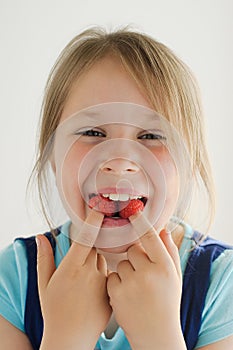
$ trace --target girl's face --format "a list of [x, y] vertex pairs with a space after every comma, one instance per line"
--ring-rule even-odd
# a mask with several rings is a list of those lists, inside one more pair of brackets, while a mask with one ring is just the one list
[[[65, 208], [73, 223], [78, 229], [91, 210], [88, 205], [91, 195], [96, 194], [106, 195], [111, 194], [129, 195], [143, 198], [145, 206], [144, 211], [149, 220], [156, 228], [160, 229], [166, 225], [176, 206], [179, 192], [179, 178], [175, 162], [164, 143], [165, 137], [159, 129], [153, 126], [150, 118], [142, 113], [151, 107], [146, 97], [141, 92], [133, 79], [116, 57], [108, 56], [94, 64], [90, 70], [77, 79], [70, 92], [63, 111], [58, 129], [58, 140], [54, 147], [62, 148], [62, 137], [71, 130], [69, 125], [73, 125], [72, 137], [75, 137], [63, 154], [59, 151], [55, 154], [54, 169], [60, 194]], [[106, 250], [120, 252], [125, 251], [135, 238], [132, 232], [132, 226], [127, 219], [111, 218], [105, 218], [97, 240], [97, 246]], [[98, 105], [95, 109], [98, 113], [77, 113], [83, 110]]]

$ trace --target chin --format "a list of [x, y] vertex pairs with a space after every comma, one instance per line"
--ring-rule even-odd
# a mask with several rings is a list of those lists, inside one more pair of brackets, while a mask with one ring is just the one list
[[125, 245], [120, 246], [116, 247], [102, 248], [98, 247], [98, 251], [99, 249], [100, 251], [112, 254], [117, 254], [126, 253], [127, 251], [132, 245], [140, 243], [139, 242], [139, 240], [135, 240], [137, 241], [134, 241]]

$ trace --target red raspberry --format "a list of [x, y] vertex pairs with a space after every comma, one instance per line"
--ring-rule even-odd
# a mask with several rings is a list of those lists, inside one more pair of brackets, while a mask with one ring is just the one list
[[144, 205], [142, 201], [138, 199], [133, 199], [128, 202], [129, 203], [125, 202], [121, 202], [119, 206], [119, 213], [120, 217], [125, 218], [125, 219], [129, 217], [137, 212], [141, 210], [142, 211], [144, 207]]
[[112, 201], [108, 198], [105, 198], [100, 195], [96, 195], [89, 200], [89, 207], [94, 209], [102, 213], [106, 216], [108, 216], [110, 217], [114, 215], [114, 213], [118, 211], [117, 207], [116, 202]]
[[100, 203], [101, 197], [98, 195], [94, 195], [96, 196], [91, 197], [88, 204], [89, 207], [92, 208], [98, 207], [99, 201]]

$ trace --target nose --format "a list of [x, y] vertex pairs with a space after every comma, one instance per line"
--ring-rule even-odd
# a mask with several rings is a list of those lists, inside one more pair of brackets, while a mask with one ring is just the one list
[[101, 171], [105, 173], [110, 173], [114, 175], [124, 175], [132, 173], [132, 174], [137, 173], [140, 169], [138, 165], [130, 160], [121, 158], [114, 158], [104, 163], [101, 167]]

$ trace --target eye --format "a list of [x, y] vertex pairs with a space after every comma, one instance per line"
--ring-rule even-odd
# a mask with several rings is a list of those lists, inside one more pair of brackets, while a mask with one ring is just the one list
[[138, 139], [154, 140], [166, 140], [166, 137], [158, 133], [150, 132], [146, 133], [145, 133], [139, 136], [138, 135]]
[[77, 135], [92, 137], [106, 137], [106, 135], [101, 131], [94, 129], [84, 129], [86, 130], [81, 130], [75, 133]]

